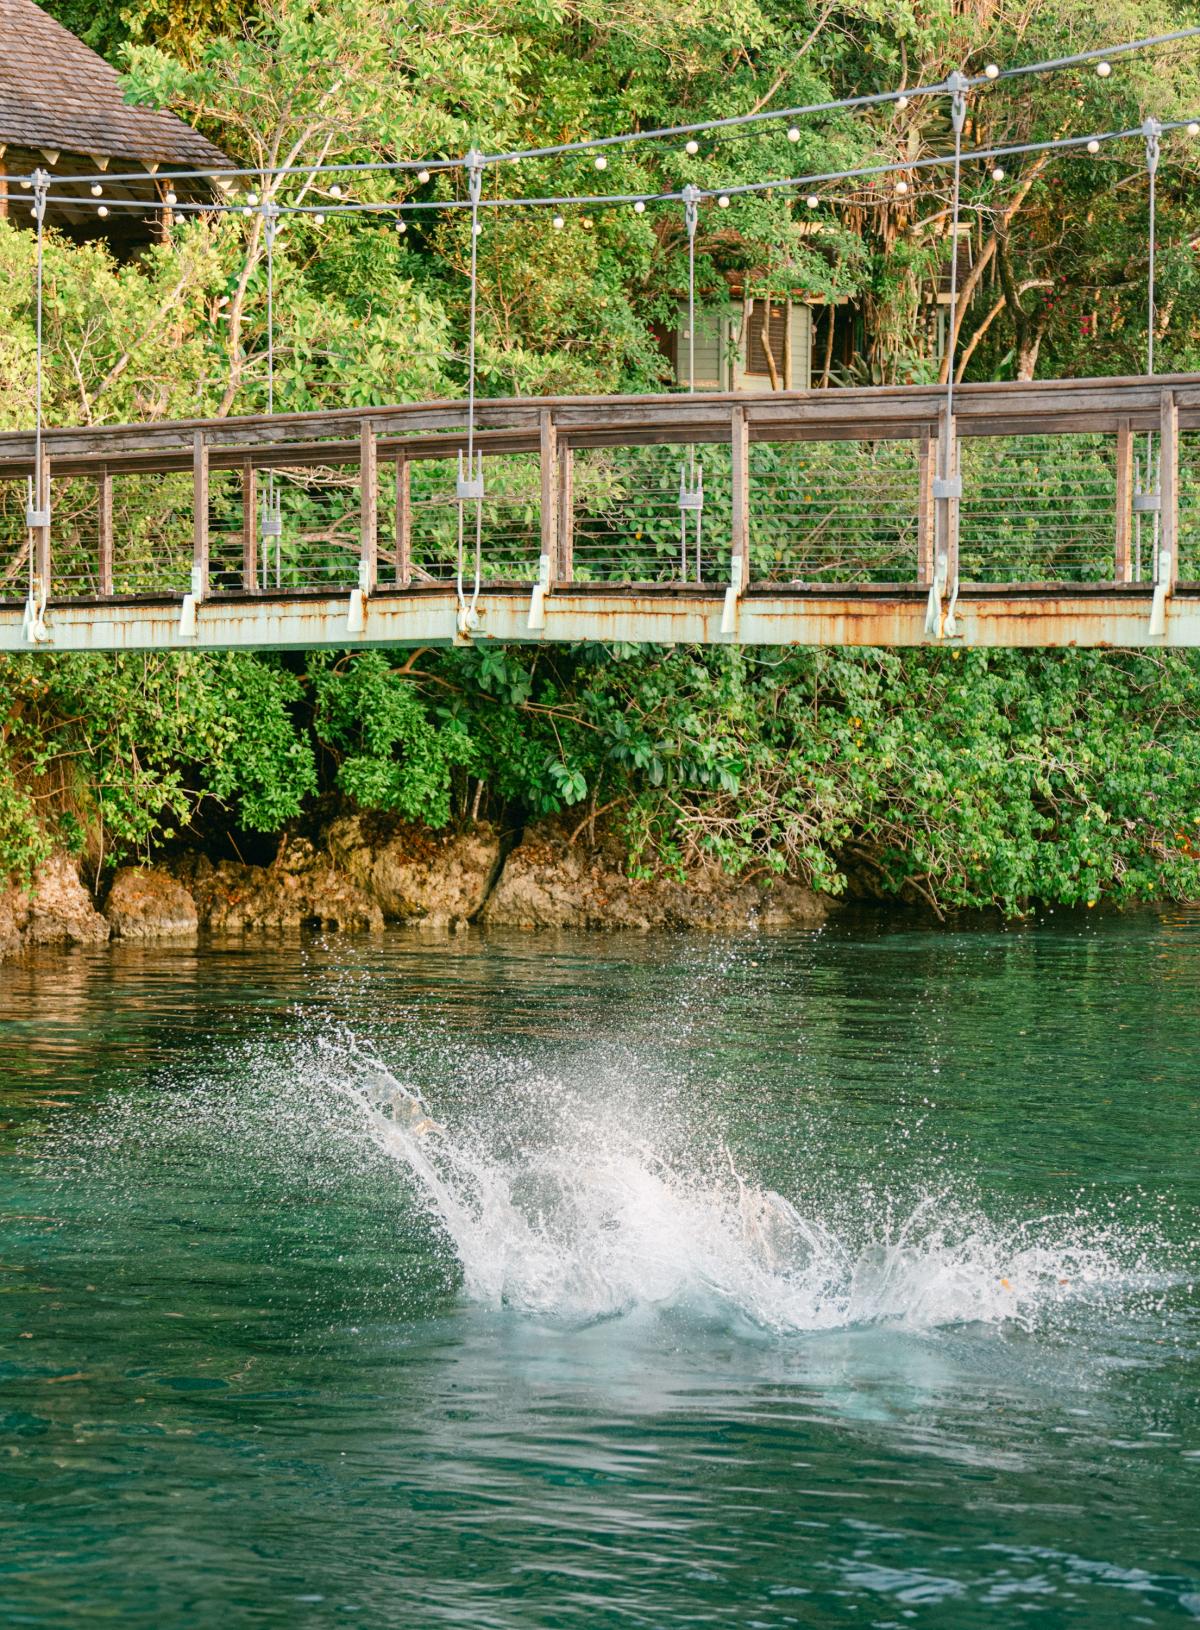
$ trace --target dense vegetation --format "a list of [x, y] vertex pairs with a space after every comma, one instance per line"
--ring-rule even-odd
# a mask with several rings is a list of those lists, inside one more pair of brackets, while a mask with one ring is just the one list
[[[789, 869], [836, 890], [848, 872], [876, 889], [950, 906], [1194, 894], [1200, 886], [1200, 662], [1187, 655], [612, 651], [407, 653], [328, 657], [18, 658], [0, 662], [0, 870], [20, 874], [54, 840], [76, 845], [96, 868], [197, 831], [239, 845], [318, 815], [334, 795], [435, 825], [484, 815], [510, 823], [561, 810], [620, 824], [633, 867], [673, 867], [706, 850], [736, 870]], [[60, 1], [50, 9], [126, 70], [131, 95], [177, 109], [245, 164], [367, 159], [513, 147], [936, 80], [952, 66], [1033, 60], [1190, 23], [1195, 8], [1123, 0], [1098, 14], [1072, 0], [1027, 7], [720, 0], [330, 0], [324, 5]], [[981, 165], [965, 178], [971, 247], [957, 310], [959, 366], [967, 378], [1138, 372], [1145, 356], [1145, 194], [1140, 143], [1088, 156], [1030, 156], [998, 181]], [[260, 217], [176, 223], [170, 241], [123, 265], [103, 248], [51, 240], [46, 258], [50, 420], [97, 423], [261, 408], [265, 391], [265, 289]], [[686, 272], [678, 211], [572, 210], [561, 232], [533, 212], [491, 216], [480, 242], [481, 388], [498, 394], [662, 388], [667, 372], [655, 325], [674, 326]], [[276, 404], [285, 409], [460, 394], [464, 375], [464, 222], [431, 213], [401, 235], [376, 219], [286, 220], [277, 243]], [[710, 299], [736, 279], [750, 292], [851, 302], [862, 315], [854, 378], [888, 381], [938, 377], [936, 286], [948, 252], [945, 177], [927, 176], [901, 197], [883, 186], [829, 192], [818, 219], [787, 191], [703, 213], [699, 281]], [[802, 121], [796, 143], [778, 126], [686, 155], [678, 143], [650, 143], [613, 158], [602, 183], [614, 191], [759, 179], [945, 150], [945, 105], [918, 99], [908, 106]], [[968, 142], [994, 145], [1186, 115], [1195, 50], [1170, 47], [1101, 79], [1087, 72], [999, 86], [976, 100]], [[1159, 367], [1200, 367], [1200, 288], [1192, 239], [1199, 148], [1165, 142], [1160, 191]], [[33, 373], [30, 233], [0, 222], [0, 423], [30, 423]], [[597, 190], [590, 159], [514, 164], [502, 179], [513, 194]], [[303, 173], [278, 185], [280, 202], [330, 195]], [[391, 180], [354, 178], [356, 197], [396, 197]], [[437, 174], [411, 191], [430, 197], [458, 183]]]

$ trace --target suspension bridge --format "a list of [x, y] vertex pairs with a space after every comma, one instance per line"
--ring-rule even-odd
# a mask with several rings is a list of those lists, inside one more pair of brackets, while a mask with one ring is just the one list
[[[248, 172], [211, 176], [228, 194], [211, 202], [164, 194], [178, 213], [258, 215], [267, 259], [265, 415], [112, 427], [48, 428], [43, 419], [43, 223], [52, 199], [78, 206], [129, 176], [23, 176], [36, 232], [36, 425], [31, 432], [0, 434], [0, 650], [254, 649], [513, 642], [817, 645], [1200, 646], [1200, 375], [1155, 375], [1156, 182], [1164, 133], [1200, 136], [1200, 121], [1146, 118], [1137, 127], [964, 152], [968, 98], [998, 81], [1088, 66], [1107, 80], [1112, 56], [1197, 37], [1195, 28], [1059, 59], [827, 103], [511, 153]], [[944, 386], [722, 393], [695, 391], [696, 237], [701, 208], [770, 190], [891, 176], [899, 193], [930, 168], [951, 165], [949, 300], [956, 313], [962, 166], [982, 159], [998, 181], [1012, 157], [1055, 151], [1089, 153], [1133, 138], [1143, 146], [1148, 187], [1146, 375], [1134, 378], [958, 385], [955, 375], [956, 320], [951, 322]], [[351, 199], [325, 173], [389, 172], [427, 185], [434, 170], [456, 170], [466, 185], [461, 197], [404, 201], [404, 212], [463, 209], [469, 215], [470, 283], [466, 400], [299, 414], [274, 412], [273, 252], [281, 215], [381, 214], [407, 227], [396, 203]], [[602, 205], [681, 208], [688, 252], [686, 395], [480, 400], [476, 397], [477, 245], [483, 211], [511, 207], [543, 210]], [[906, 107], [914, 96], [946, 97], [954, 151], [825, 174], [654, 194], [485, 198], [484, 177], [519, 159], [587, 156], [602, 171], [614, 146], [687, 136], [686, 153], [698, 152], [696, 133], [866, 106]], [[279, 203], [279, 187], [301, 170], [307, 187], [323, 176], [333, 203]], [[234, 184], [250, 179], [264, 190], [238, 197]], [[113, 197], [113, 209], [146, 207]]]
[[[44, 432], [39, 453], [33, 432], [0, 437], [0, 601], [2, 650], [249, 649], [561, 641], [787, 644], [1049, 646], [1200, 646], [1200, 466], [1200, 376], [961, 385], [948, 416], [944, 389], [909, 387], [780, 393], [489, 401], [475, 404], [472, 460], [467, 464], [469, 404], [440, 402], [365, 410]], [[46, 598], [31, 603], [23, 592], [27, 548]], [[31, 488], [55, 497], [27, 528], [26, 496]], [[479, 519], [464, 555], [459, 546], [463, 510]], [[486, 497], [462, 502], [459, 483], [475, 478]]]

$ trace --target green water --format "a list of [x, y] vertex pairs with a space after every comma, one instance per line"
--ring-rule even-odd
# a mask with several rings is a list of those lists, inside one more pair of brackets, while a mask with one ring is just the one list
[[[0, 968], [0, 1621], [3, 1625], [537, 1627], [1170, 1625], [1200, 1620], [1200, 1297], [1193, 1286], [1200, 1197], [1200, 913], [1064, 920], [1008, 931], [931, 932], [863, 920], [814, 935], [741, 942], [471, 937], [87, 953]], [[400, 1079], [418, 1084], [441, 1128], [401, 1144], [351, 1092], [370, 1050]]]

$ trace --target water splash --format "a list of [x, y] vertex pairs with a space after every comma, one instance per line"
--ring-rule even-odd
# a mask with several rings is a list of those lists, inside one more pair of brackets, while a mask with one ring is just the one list
[[897, 1214], [887, 1202], [863, 1207], [855, 1223], [832, 1225], [744, 1175], [723, 1145], [701, 1158], [663, 1155], [614, 1119], [573, 1105], [545, 1140], [502, 1144], [486, 1127], [446, 1128], [436, 1123], [419, 1091], [396, 1080], [380, 1060], [356, 1047], [348, 1053], [323, 1043], [328, 1079], [353, 1106], [368, 1139], [414, 1178], [424, 1204], [453, 1244], [468, 1296], [484, 1304], [570, 1322], [589, 1322], [647, 1309], [686, 1312], [782, 1334], [881, 1323], [917, 1330], [976, 1322], [1034, 1327], [1056, 1308], [1152, 1285], [1147, 1244], [1080, 1211], [1000, 1228], [948, 1192], [933, 1192]]

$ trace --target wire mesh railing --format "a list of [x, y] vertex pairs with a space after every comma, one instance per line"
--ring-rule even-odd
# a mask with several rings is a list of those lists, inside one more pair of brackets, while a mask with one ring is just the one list
[[872, 582], [915, 582], [918, 576], [919, 484], [919, 443], [914, 440], [754, 443], [750, 447], [749, 510], [751, 580], [775, 584]]
[[[481, 507], [479, 532], [481, 581], [531, 583], [537, 578], [541, 544], [541, 464], [536, 453], [486, 455], [483, 461], [485, 495]], [[415, 460], [410, 462], [409, 481], [411, 576], [416, 583], [451, 583], [457, 579], [459, 552], [459, 505], [456, 497], [457, 455]], [[462, 509], [464, 581], [474, 582], [477, 535], [476, 503], [468, 500]], [[381, 537], [388, 539], [387, 529], [381, 526]], [[390, 538], [394, 548], [395, 521]]]
[[[572, 578], [574, 582], [635, 584], [682, 583], [722, 585], [728, 580], [732, 521], [732, 455], [728, 443], [707, 443], [695, 447], [673, 443], [642, 446], [577, 449], [573, 456]], [[702, 509], [683, 507], [681, 497], [702, 490]]]
[[112, 477], [113, 591], [116, 595], [183, 595], [190, 586], [193, 552], [193, 482], [191, 472], [176, 471], [161, 473], [116, 474]]
[[1114, 435], [1095, 434], [1037, 434], [964, 438], [959, 445], [963, 492], [959, 508], [959, 574], [962, 581], [984, 583], [1112, 581], [1115, 574], [1115, 537], [1117, 498], [1117, 443]]
[[28, 592], [30, 540], [25, 518], [27, 487], [25, 479], [0, 480], [0, 603], [23, 602]]

